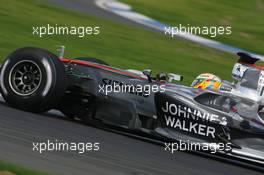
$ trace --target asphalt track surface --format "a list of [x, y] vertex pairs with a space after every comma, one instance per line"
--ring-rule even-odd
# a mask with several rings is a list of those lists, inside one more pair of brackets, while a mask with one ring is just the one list
[[[112, 174], [116, 175], [120, 174], [135, 175], [171, 175], [175, 174], [188, 175], [192, 174], [199, 175], [221, 175], [219, 174], [232, 175], [237, 174], [241, 175], [246, 174], [252, 174], [257, 175], [262, 173], [256, 171], [219, 161], [184, 152], [177, 152], [172, 154], [164, 150], [164, 147], [137, 139], [123, 135], [81, 124], [81, 123], [68, 120], [57, 112], [52, 112], [44, 114], [34, 114], [14, 109], [1, 102], [0, 105], [0, 159], [27, 167], [44, 171], [55, 174], [72, 175], [97, 174], [108, 175]], [[100, 142], [100, 150], [87, 152], [83, 154], [72, 152], [55, 151], [40, 153], [33, 150], [33, 142], [45, 142], [49, 139], [55, 141], [56, 139], [63, 142]]]
[[[169, 174], [194, 175], [221, 175], [219, 174], [230, 175], [238, 174], [240, 175], [247, 174], [257, 175], [263, 173], [224, 162], [215, 160], [193, 154], [182, 152], [177, 152], [173, 154], [164, 151], [164, 147], [137, 139], [89, 126], [86, 126], [77, 121], [68, 120], [58, 112], [54, 111], [43, 114], [35, 114], [22, 111], [9, 107], [0, 98], [0, 160], [11, 162], [23, 166], [54, 174], [70, 175], [97, 174], [108, 175], [112, 174], [117, 175], [121, 174], [136, 175], [165, 175]], [[33, 150], [32, 142], [45, 142], [48, 140], [57, 140], [64, 142], [100, 142], [100, 150], [87, 152], [83, 154], [79, 154], [75, 152], [61, 152], [57, 151], [45, 152], [41, 154]], [[91, 1], [87, 2], [83, 0], [87, 4], [86, 8], [87, 12], [91, 9], [90, 13], [103, 17], [105, 12], [93, 5]], [[116, 14], [110, 17], [108, 13], [107, 18], [115, 18]], [[119, 16], [118, 21], [122, 22]], [[53, 0], [57, 2], [62, 0]], [[74, 2], [82, 2], [78, 0]], [[82, 8], [86, 7], [82, 4]], [[61, 1], [66, 3], [66, 0]]]

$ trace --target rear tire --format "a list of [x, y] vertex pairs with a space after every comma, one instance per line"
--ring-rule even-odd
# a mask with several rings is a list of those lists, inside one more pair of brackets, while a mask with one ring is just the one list
[[65, 69], [63, 65], [60, 61], [57, 56], [46, 50], [38, 48], [31, 47], [27, 47], [18, 49], [9, 55], [6, 59], [2, 67], [0, 75], [0, 89], [3, 97], [8, 104], [13, 107], [24, 110], [34, 112], [43, 112], [55, 108], [64, 94], [66, 86], [66, 82]]

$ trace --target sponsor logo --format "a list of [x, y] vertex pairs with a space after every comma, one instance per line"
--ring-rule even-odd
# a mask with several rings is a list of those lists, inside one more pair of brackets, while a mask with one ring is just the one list
[[257, 89], [260, 94], [261, 97], [263, 95], [264, 87], [264, 71], [261, 71], [259, 77], [258, 84], [258, 88]]
[[200, 135], [209, 137], [210, 135], [213, 138], [215, 138], [215, 128], [213, 127], [202, 124], [190, 122], [186, 122], [185, 120], [181, 120], [177, 118], [177, 119], [170, 116], [168, 116], [164, 115], [166, 121], [166, 125], [171, 127], [173, 128], [177, 128], [183, 131], [189, 132]]
[[223, 85], [223, 83], [220, 87], [220, 91], [231, 92], [233, 88], [231, 86]]
[[180, 117], [181, 116], [185, 118], [192, 118], [194, 120], [206, 120], [211, 122], [216, 121], [218, 120], [219, 116], [217, 115], [206, 112], [202, 112], [198, 110], [190, 108], [185, 106], [177, 105], [173, 103], [166, 102], [165, 107], [162, 107], [162, 111], [166, 113], [170, 113], [172, 115], [176, 115]]
[[162, 110], [165, 114], [164, 115], [166, 126], [170, 126], [169, 127], [178, 129], [185, 132], [189, 132], [197, 135], [209, 137], [214, 138], [216, 137], [216, 128], [210, 125], [205, 124], [210, 122], [213, 123], [227, 124], [223, 122], [219, 122], [219, 116], [215, 114], [204, 112], [181, 105], [179, 105], [172, 103], [167, 102], [166, 101], [165, 106], [162, 106]]

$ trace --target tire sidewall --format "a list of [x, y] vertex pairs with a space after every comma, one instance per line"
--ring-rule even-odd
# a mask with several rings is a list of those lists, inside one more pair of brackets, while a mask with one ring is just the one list
[[[57, 72], [56, 67], [54, 63], [55, 62], [50, 59], [54, 59], [54, 55], [42, 49], [36, 48], [23, 48], [17, 50], [8, 56], [2, 67], [0, 75], [1, 90], [3, 97], [8, 103], [14, 107], [26, 110], [40, 112], [52, 107], [55, 103], [56, 99], [53, 97], [55, 88], [58, 83], [58, 78], [63, 78], [57, 76]], [[12, 90], [9, 79], [11, 72], [12, 68], [18, 63], [26, 60], [30, 61], [34, 63], [39, 67], [42, 74], [42, 78], [39, 87], [35, 91], [35, 92], [29, 95], [19, 95]], [[62, 86], [61, 88], [56, 88], [62, 90]], [[58, 94], [59, 99], [61, 95]], [[61, 66], [63, 66], [61, 62]]]

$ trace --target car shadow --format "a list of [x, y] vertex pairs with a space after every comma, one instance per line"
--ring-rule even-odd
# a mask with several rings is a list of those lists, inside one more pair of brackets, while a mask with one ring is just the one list
[[[71, 119], [65, 116], [57, 110], [50, 110], [50, 111], [42, 113], [37, 113], [38, 117], [43, 117], [55, 119], [73, 123], [85, 126], [93, 127], [99, 129], [109, 132], [125, 136], [134, 139], [138, 140], [152, 144], [163, 146], [164, 148], [165, 142], [177, 142], [174, 140], [166, 140], [165, 138], [157, 137], [137, 131], [133, 131], [126, 129], [122, 128], [95, 122], [95, 124], [85, 124], [79, 119]], [[222, 154], [213, 154], [204, 152], [192, 151], [181, 151], [187, 154], [190, 154], [195, 155], [201, 157], [207, 158], [227, 164], [230, 163], [236, 166], [251, 169], [255, 171], [263, 171], [264, 169], [253, 164], [246, 162], [241, 162], [241, 160], [235, 159], [230, 159], [230, 157], [228, 157]], [[16, 110], [19, 111], [19, 109], [12, 108], [11, 106], [7, 105], [4, 101], [0, 101], [0, 105], [4, 106], [12, 110]]]

